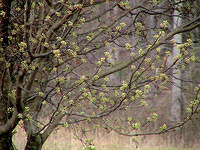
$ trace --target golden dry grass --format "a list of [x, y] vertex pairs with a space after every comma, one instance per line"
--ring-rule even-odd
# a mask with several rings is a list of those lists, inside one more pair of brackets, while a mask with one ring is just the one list
[[[94, 142], [97, 148], [97, 150], [200, 150], [200, 147], [198, 147], [198, 143], [196, 146], [195, 144], [193, 148], [177, 148], [168, 146], [164, 144], [163, 139], [163, 138], [157, 136], [149, 137], [145, 138], [145, 143], [143, 137], [139, 137], [137, 141], [140, 141], [139, 149], [136, 148], [136, 143], [132, 142], [131, 138], [120, 136], [113, 132], [111, 132], [108, 134], [101, 132], [94, 132], [94, 134], [89, 136], [95, 139]], [[82, 150], [82, 146], [80, 141], [74, 138], [72, 132], [70, 134], [69, 130], [63, 128], [59, 128], [51, 134], [51, 135], [45, 143], [42, 150]], [[18, 133], [14, 135], [14, 142], [18, 150], [23, 150], [25, 146], [26, 141], [25, 137], [26, 139], [25, 133], [22, 128], [18, 127], [17, 128]]]

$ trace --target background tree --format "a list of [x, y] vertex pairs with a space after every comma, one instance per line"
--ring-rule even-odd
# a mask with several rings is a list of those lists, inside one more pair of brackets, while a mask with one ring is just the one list
[[[178, 127], [182, 127], [193, 115], [199, 111], [199, 86], [195, 86], [195, 97], [191, 98], [191, 103], [188, 108], [188, 116], [168, 127], [165, 123], [152, 131], [142, 132], [142, 129], [156, 120], [159, 115], [155, 112], [142, 119], [133, 118], [127, 114], [135, 107], [143, 109], [148, 107], [147, 99], [151, 86], [156, 83], [159, 88], [169, 87], [168, 83], [171, 83], [173, 77], [171, 73], [174, 66], [191, 64], [186, 59], [196, 62], [198, 57], [189, 51], [192, 47], [193, 41], [189, 38], [183, 43], [178, 43], [179, 48], [183, 51], [182, 55], [178, 55], [174, 57], [171, 65], [167, 65], [166, 62], [171, 53], [170, 51], [162, 51], [160, 46], [168, 44], [173, 37], [178, 34], [191, 31], [200, 26], [200, 17], [191, 18], [187, 18], [187, 22], [180, 25], [175, 28], [171, 28], [168, 22], [161, 17], [166, 16], [170, 18], [175, 17], [167, 11], [174, 11], [175, 7], [179, 8], [179, 2], [169, 1], [169, 7], [165, 8], [157, 1], [142, 1], [134, 4], [127, 1], [114, 1], [110, 2], [101, 0], [93, 1], [82, 0], [78, 1], [51, 1], [47, 0], [35, 1], [28, 0], [20, 1], [1, 1], [1, 25], [0, 23], [1, 43], [0, 59], [1, 67], [0, 80], [1, 86], [0, 135], [0, 149], [12, 149], [12, 132], [17, 124], [23, 124], [25, 130], [27, 134], [27, 139], [26, 150], [39, 150], [52, 132], [59, 125], [67, 127], [72, 126], [76, 129], [86, 133], [85, 127], [80, 123], [88, 122], [114, 131], [122, 135], [131, 136], [159, 134], [173, 130]], [[146, 20], [153, 15], [159, 18], [160, 23], [151, 28], [147, 26]], [[110, 50], [111, 44], [120, 55], [116, 63], [112, 61], [113, 57]], [[118, 112], [124, 112], [124, 117], [114, 115]], [[109, 79], [114, 74], [117, 82]], [[154, 33], [153, 37], [148, 37], [148, 32]], [[85, 145], [91, 147], [91, 143], [86, 142]], [[109, 16], [111, 17], [110, 21], [105, 20]], [[106, 5], [106, 9], [100, 9]], [[166, 9], [166, 11], [160, 11], [160, 9]], [[159, 70], [155, 73], [156, 67]], [[135, 41], [132, 42], [133, 36]], [[144, 4], [148, 4], [146, 8]]]

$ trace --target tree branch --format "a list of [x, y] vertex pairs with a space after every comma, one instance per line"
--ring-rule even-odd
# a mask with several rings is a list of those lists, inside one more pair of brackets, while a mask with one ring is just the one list
[[[185, 32], [190, 31], [200, 26], [200, 17], [197, 17], [197, 18], [186, 24], [179, 27], [173, 31], [164, 36], [163, 38], [154, 45], [151, 47], [146, 49], [146, 53], [148, 51], [151, 51], [156, 48], [163, 44], [168, 40], [174, 36], [174, 35]], [[137, 58], [129, 60], [130, 61], [124, 62], [120, 65], [119, 66], [108, 69], [106, 70], [109, 70], [104, 72], [100, 74], [99, 73], [99, 78], [96, 80], [98, 80], [113, 73], [117, 72], [126, 68], [144, 56], [145, 54], [142, 56], [138, 56]]]

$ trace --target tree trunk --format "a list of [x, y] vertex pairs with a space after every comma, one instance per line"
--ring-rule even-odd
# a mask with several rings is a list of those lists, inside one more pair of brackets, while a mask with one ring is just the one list
[[[6, 85], [10, 83], [6, 81], [7, 79], [7, 77], [4, 62], [2, 63], [0, 63], [0, 79], [3, 79], [1, 80], [0, 81], [0, 85], [1, 89], [0, 94], [0, 126], [2, 126], [6, 124], [8, 119], [10, 118], [9, 114], [7, 113], [8, 103], [8, 93], [9, 85]], [[6, 13], [4, 14], [6, 15], [0, 16], [0, 39], [4, 39], [0, 42], [0, 49], [5, 49], [8, 45], [8, 33], [10, 14], [11, 4], [12, 0], [0, 0], [0, 10], [1, 10]], [[4, 134], [0, 134], [0, 150], [14, 150], [14, 146], [12, 142], [12, 131], [8, 130], [10, 131], [5, 131], [5, 133]], [[0, 54], [1, 56], [1, 52]]]
[[[0, 136], [0, 150], [13, 150], [14, 148], [13, 149], [12, 138], [12, 132], [11, 134], [9, 130], [8, 133], [1, 135]], [[7, 103], [3, 98], [0, 98], [0, 125], [4, 125], [6, 123], [7, 119], [7, 105], [6, 107]]]
[[[183, 108], [183, 101], [182, 85], [182, 80], [181, 82], [182, 76], [182, 72], [180, 68], [178, 62], [177, 64], [173, 66], [172, 75], [173, 75], [172, 82], [172, 90], [171, 109], [171, 119], [172, 123], [177, 123], [181, 121], [182, 120]], [[182, 138], [183, 130], [181, 129], [182, 130], [173, 133], [171, 139], [171, 144], [175, 146], [178, 146], [178, 142], [179, 144], [182, 140]], [[182, 19], [179, 17], [177, 17], [181, 14], [176, 10], [174, 10], [173, 16], [174, 14], [173, 21], [173, 28], [175, 29], [182, 24]], [[174, 45], [172, 53], [173, 58], [177, 57], [181, 52], [179, 48], [178, 49], [176, 45]], [[182, 35], [180, 34], [178, 34], [174, 36], [175, 43], [180, 44], [182, 43]]]
[[[181, 85], [182, 87], [181, 78], [181, 71], [178, 65], [179, 64], [177, 64], [173, 66], [173, 70], [172, 89], [172, 102], [171, 113], [172, 117], [171, 118], [174, 123], [180, 122], [181, 118], [181, 113], [183, 101], [182, 98], [182, 94]], [[180, 13], [176, 10], [174, 10], [173, 24], [173, 28], [175, 29], [179, 26], [181, 25], [181, 18], [177, 17], [179, 14]], [[180, 53], [180, 49], [178, 49], [175, 45], [173, 48], [173, 53], [172, 51], [173, 58], [178, 56]], [[176, 43], [181, 43], [182, 41], [182, 35], [180, 34], [178, 34], [174, 36], [174, 39]]]
[[[115, 44], [110, 44], [112, 45], [107, 46], [107, 50], [110, 54], [111, 58], [109, 59], [108, 60], [109, 63], [114, 64], [118, 61], [119, 55], [118, 50], [117, 52]], [[105, 20], [106, 25], [109, 25], [112, 21], [112, 16], [116, 16], [119, 13], [117, 7], [115, 7], [114, 10], [107, 13]], [[117, 79], [117, 75], [115, 74], [111, 74], [109, 77], [112, 84], [119, 84], [118, 82], [120, 81]], [[106, 5], [105, 9], [108, 10], [112, 7], [112, 3], [114, 2], [110, 1], [109, 2], [104, 5]]]
[[35, 135], [32, 135], [28, 138], [27, 143], [25, 149], [26, 150], [41, 150], [42, 148], [43, 143], [41, 137], [41, 135], [37, 135], [39, 134]]
[[0, 25], [0, 38], [3, 38], [3, 40], [1, 44], [3, 45], [0, 45], [6, 47], [8, 44], [8, 34], [9, 22], [10, 16], [11, 4], [12, 0], [0, 0], [0, 10], [4, 11], [5, 13], [5, 15], [1, 16], [0, 17], [1, 20]]
[[13, 144], [12, 141], [12, 133], [7, 133], [9, 134], [1, 135], [0, 138], [0, 150], [14, 150], [15, 149]]

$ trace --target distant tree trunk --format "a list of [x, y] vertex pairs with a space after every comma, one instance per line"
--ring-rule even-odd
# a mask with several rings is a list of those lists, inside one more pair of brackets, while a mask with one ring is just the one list
[[[112, 44], [108, 46], [107, 49], [109, 52], [111, 56], [111, 59], [107, 61], [109, 61], [109, 62], [114, 64], [115, 63], [117, 62], [119, 55], [118, 51], [116, 50], [116, 46], [113, 44]], [[105, 23], [106, 21], [106, 25], [109, 25], [112, 21], [112, 16], [117, 16], [118, 12], [117, 6], [116, 8], [115, 6], [114, 10], [107, 13]], [[118, 82], [118, 80], [116, 74], [112, 74], [109, 76], [111, 83], [113, 83], [117, 84]], [[111, 8], [109, 7], [112, 7], [112, 1], [110, 1], [106, 3], [106, 8], [107, 10]]]
[[[114, 44], [112, 44], [108, 46], [107, 45], [107, 49], [111, 56], [111, 57], [108, 61], [109, 63], [113, 63], [114, 64], [118, 58], [118, 55], [115, 49], [115, 48]], [[115, 16], [118, 10], [117, 11], [117, 7], [116, 9], [115, 7], [113, 11], [109, 11], [106, 16], [105, 21], [106, 25], [109, 25], [112, 21], [112, 16]], [[117, 79], [116, 74], [112, 74], [109, 76], [111, 83], [116, 83], [117, 81]], [[105, 5], [106, 5], [105, 9], [107, 10], [111, 8], [112, 7], [111, 4], [112, 6], [112, 1], [108, 1]]]
[[[172, 98], [171, 115], [171, 121], [175, 123], [180, 122], [181, 118], [183, 102], [181, 86], [182, 86], [181, 79], [182, 78], [181, 71], [178, 65], [179, 64], [177, 64], [173, 66], [173, 70], [172, 72], [173, 76], [172, 81]], [[181, 25], [182, 20], [179, 16], [178, 18], [179, 12], [176, 10], [174, 10], [173, 24], [173, 28], [175, 29], [179, 26]], [[178, 49], [175, 45], [172, 52], [173, 58], [178, 56], [180, 53], [180, 49]], [[174, 38], [175, 42], [180, 44], [182, 41], [182, 35], [180, 34], [178, 34], [174, 36]]]
[[[7, 111], [8, 105], [8, 93], [9, 85], [6, 85], [10, 83], [6, 81], [7, 79], [8, 74], [7, 73], [7, 69], [5, 69], [5, 66], [3, 61], [1, 64], [0, 62], [0, 80], [1, 78], [0, 85], [1, 89], [0, 94], [0, 126], [4, 126], [8, 120], [9, 118]], [[9, 23], [11, 4], [12, 0], [0, 0], [0, 10], [4, 12], [6, 14], [0, 16], [0, 38], [1, 40], [0, 45], [0, 49], [3, 50], [8, 46], [8, 33]], [[4, 134], [0, 134], [0, 150], [13, 150], [12, 137], [12, 131], [8, 130], [10, 131], [3, 131], [5, 132]], [[0, 53], [0, 57], [2, 54], [3, 53]]]

